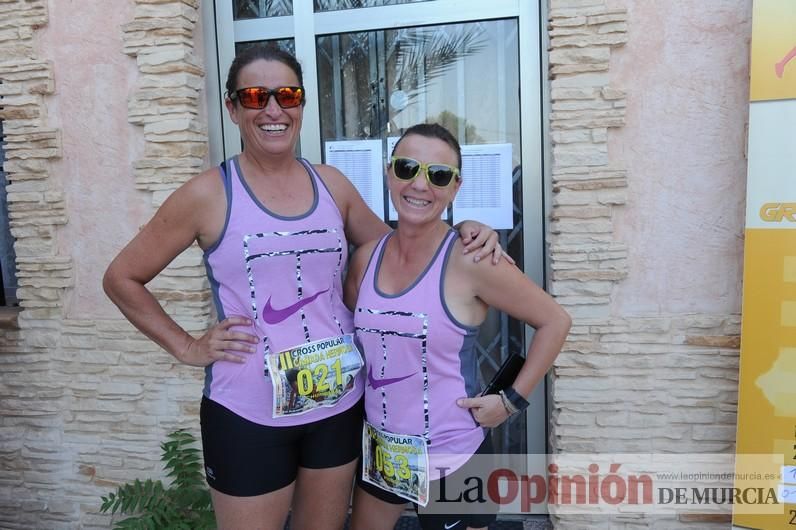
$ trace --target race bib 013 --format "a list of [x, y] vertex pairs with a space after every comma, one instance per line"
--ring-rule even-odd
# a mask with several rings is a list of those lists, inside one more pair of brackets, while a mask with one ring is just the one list
[[367, 482], [424, 507], [428, 504], [429, 494], [429, 461], [427, 443], [424, 437], [390, 433], [377, 428], [365, 421], [363, 428], [362, 446], [363, 480]]

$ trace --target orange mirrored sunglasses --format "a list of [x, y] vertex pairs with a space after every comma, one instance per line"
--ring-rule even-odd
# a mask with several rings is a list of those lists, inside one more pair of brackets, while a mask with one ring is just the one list
[[273, 96], [280, 107], [284, 109], [297, 107], [303, 103], [305, 94], [303, 87], [297, 86], [285, 86], [272, 89], [264, 87], [251, 87], [241, 88], [227, 96], [233, 101], [238, 100], [244, 108], [253, 109], [265, 109], [271, 96]]

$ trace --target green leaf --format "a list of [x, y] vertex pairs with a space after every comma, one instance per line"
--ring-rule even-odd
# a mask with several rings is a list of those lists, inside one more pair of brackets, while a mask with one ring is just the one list
[[131, 516], [116, 523], [114, 527], [122, 530], [155, 528], [160, 529], [210, 530], [215, 528], [215, 519], [209, 490], [205, 482], [200, 450], [196, 448], [197, 440], [190, 432], [181, 429], [167, 435], [168, 440], [160, 444], [162, 451], [161, 460], [171, 482], [167, 488], [160, 480], [138, 479], [118, 487], [116, 492], [101, 497], [102, 503], [101, 512], [121, 513]]

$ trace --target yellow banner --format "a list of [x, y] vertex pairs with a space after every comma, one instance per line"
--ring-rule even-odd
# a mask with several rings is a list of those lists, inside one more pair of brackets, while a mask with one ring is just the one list
[[743, 477], [766, 475], [776, 477], [768, 486], [777, 492], [782, 511], [776, 514], [733, 513], [733, 527], [766, 530], [796, 530], [796, 0], [754, 0], [751, 63], [746, 225], [745, 238], [741, 352], [739, 383], [738, 423], [736, 450], [738, 454], [770, 454], [770, 461], [749, 470], [737, 464], [735, 487], [744, 488], [748, 483]]

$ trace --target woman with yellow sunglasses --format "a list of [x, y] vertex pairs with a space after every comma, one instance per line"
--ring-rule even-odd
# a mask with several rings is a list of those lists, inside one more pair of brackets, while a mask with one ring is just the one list
[[[408, 129], [395, 146], [387, 172], [387, 185], [398, 216], [397, 230], [359, 248], [353, 256], [345, 286], [345, 302], [354, 312], [355, 337], [366, 359], [367, 375], [362, 465], [354, 498], [351, 530], [392, 530], [407, 501], [414, 503], [423, 530], [486, 528], [496, 515], [478, 513], [478, 505], [434, 504], [434, 486], [444, 474], [451, 488], [473, 455], [492, 452], [487, 429], [498, 425], [527, 406], [526, 397], [541, 380], [559, 352], [570, 327], [569, 315], [515, 266], [505, 261], [493, 266], [464, 258], [461, 252], [462, 242], [440, 217], [467, 179], [460, 174], [461, 156], [459, 144], [449, 131], [436, 124], [419, 124]], [[475, 348], [477, 333], [490, 305], [536, 328], [523, 366], [512, 385], [498, 394], [481, 396]]]

